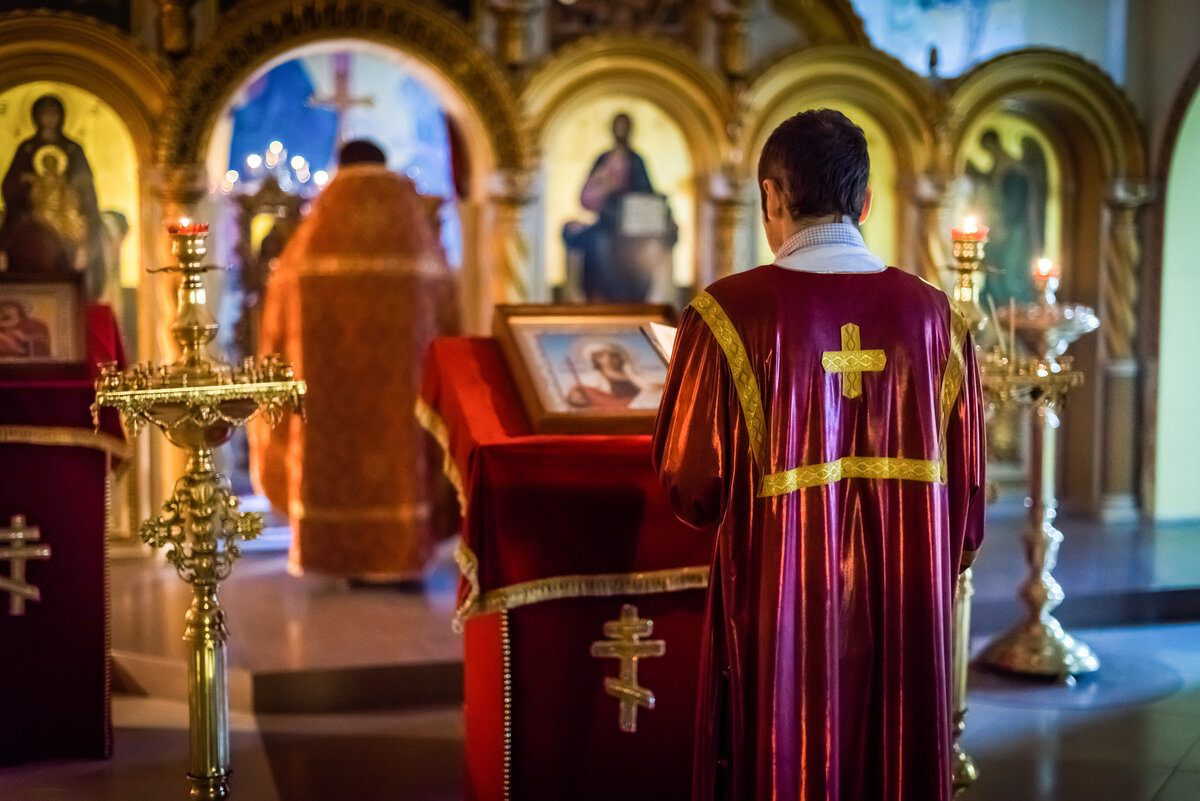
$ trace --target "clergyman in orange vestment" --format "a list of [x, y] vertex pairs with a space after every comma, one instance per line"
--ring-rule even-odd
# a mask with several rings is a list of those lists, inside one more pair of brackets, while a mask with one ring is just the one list
[[410, 180], [389, 171], [381, 161], [346, 163], [344, 151], [342, 167], [317, 200], [282, 253], [265, 298], [259, 353], [281, 355], [308, 384], [305, 422], [292, 416], [272, 430], [259, 421], [251, 429], [252, 480], [277, 510], [287, 512], [293, 532], [288, 564], [291, 572], [380, 581], [418, 579], [433, 548], [431, 482], [426, 439], [413, 416], [423, 357], [433, 337], [451, 332], [457, 321], [456, 281], [447, 264], [423, 202]]

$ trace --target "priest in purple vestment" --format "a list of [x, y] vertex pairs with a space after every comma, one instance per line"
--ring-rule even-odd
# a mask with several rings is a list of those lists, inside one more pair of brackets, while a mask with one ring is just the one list
[[951, 797], [952, 604], [957, 573], [968, 565], [982, 537], [985, 442], [979, 378], [968, 328], [942, 291], [877, 259], [867, 250], [857, 227], [868, 199], [869, 157], [863, 132], [842, 114], [826, 109], [798, 114], [778, 126], [764, 147], [759, 166], [764, 225], [775, 262], [720, 280], [700, 293], [683, 315], [654, 434], [654, 461], [679, 517], [697, 527], [718, 525], [703, 644], [692, 798], [797, 801], [948, 801]]

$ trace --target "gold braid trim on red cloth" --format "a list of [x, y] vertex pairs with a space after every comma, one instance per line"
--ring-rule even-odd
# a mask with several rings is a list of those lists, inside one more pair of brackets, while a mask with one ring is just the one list
[[939, 447], [943, 464], [946, 458], [946, 439], [950, 416], [962, 386], [964, 375], [964, 367], [963, 346], [968, 337], [969, 328], [965, 318], [958, 310], [952, 307], [950, 325], [951, 330], [950, 347], [941, 388], [941, 410]]
[[[514, 584], [483, 593], [474, 603], [461, 605], [457, 614], [464, 620], [474, 616], [508, 610], [522, 606], [550, 601], [574, 598], [656, 594], [708, 588], [711, 567], [707, 565], [696, 565], [662, 570], [615, 574], [569, 575], [556, 576]], [[475, 557], [465, 545], [460, 545], [460, 551]]]
[[922, 481], [932, 483], [945, 483], [945, 466], [943, 462], [893, 457], [859, 457], [851, 456], [824, 463], [799, 467], [787, 471], [771, 474], [764, 477], [758, 494], [760, 498], [784, 495], [800, 489], [831, 484], [846, 478], [885, 479], [896, 479]]
[[701, 291], [690, 304], [699, 313], [724, 353], [731, 373], [747, 427], [753, 459], [761, 472], [765, 472], [767, 460], [765, 416], [758, 384], [743, 342], [727, 315], [713, 296], [706, 291]]
[[451, 453], [448, 428], [443, 420], [423, 398], [418, 398], [415, 405], [414, 412], [417, 421], [436, 441], [442, 449], [443, 457], [442, 469], [444, 474], [454, 487], [462, 516], [466, 518], [467, 502], [462, 474]]
[[67, 427], [19, 425], [2, 425], [0, 429], [0, 444], [23, 444], [93, 448], [120, 459], [127, 459], [133, 454], [129, 444], [108, 433], [79, 428]]

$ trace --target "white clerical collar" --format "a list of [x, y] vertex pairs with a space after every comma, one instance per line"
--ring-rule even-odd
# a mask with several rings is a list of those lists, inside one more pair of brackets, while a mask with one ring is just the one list
[[850, 222], [820, 224], [803, 228], [783, 243], [776, 254], [774, 263], [781, 267], [800, 271], [824, 273], [861, 273], [882, 271], [887, 268], [882, 261], [868, 250], [857, 227]]

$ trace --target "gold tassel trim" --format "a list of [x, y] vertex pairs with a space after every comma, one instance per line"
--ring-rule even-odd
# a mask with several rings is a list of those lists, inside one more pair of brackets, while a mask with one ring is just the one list
[[128, 459], [132, 454], [132, 449], [128, 443], [107, 433], [80, 428], [47, 426], [3, 425], [0, 429], [0, 444], [23, 444], [93, 448], [120, 459]]

